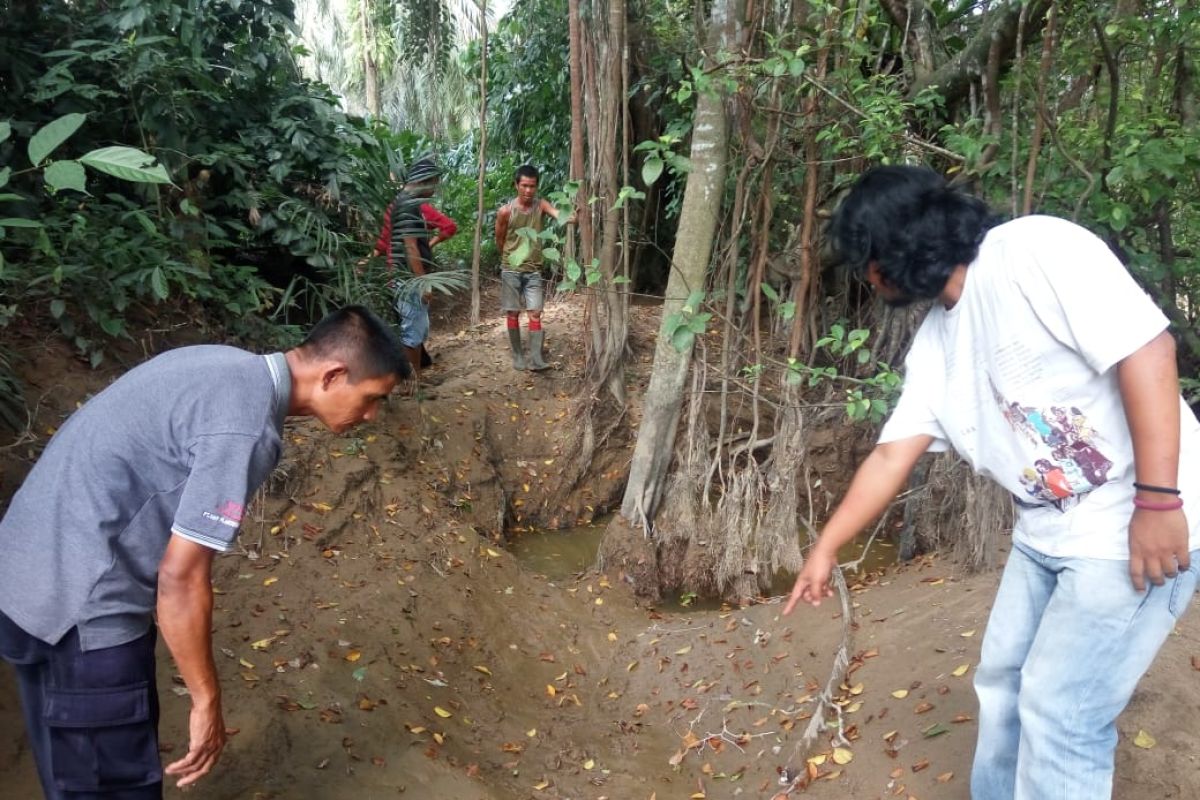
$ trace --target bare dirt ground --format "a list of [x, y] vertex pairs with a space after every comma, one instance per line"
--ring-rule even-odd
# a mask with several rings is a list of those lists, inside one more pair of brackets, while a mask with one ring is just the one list
[[[835, 604], [781, 618], [778, 598], [741, 608], [669, 612], [638, 605], [619, 574], [588, 572], [556, 582], [528, 571], [505, 548], [504, 531], [524, 527], [530, 515], [571, 525], [601, 514], [619, 495], [629, 449], [616, 442], [593, 465], [593, 479], [554, 510], [541, 507], [564, 468], [563, 446], [576, 424], [570, 403], [579, 365], [578, 307], [563, 303], [546, 314], [554, 370], [538, 375], [513, 373], [498, 323], [471, 330], [443, 324], [430, 349], [439, 357], [421, 401], [393, 399], [380, 419], [348, 435], [334, 436], [309, 423], [289, 424], [286, 458], [237, 551], [217, 560], [215, 644], [231, 741], [218, 769], [186, 796], [213, 799], [452, 798], [456, 800], [663, 800], [678, 798], [772, 798], [781, 793], [781, 771], [811, 784], [788, 795], [821, 798], [966, 798], [977, 708], [970, 684], [997, 575], [965, 577], [937, 556], [849, 578], [855, 605], [851, 672], [836, 690], [849, 747], [834, 749], [826, 732], [810, 750], [800, 747], [817, 692], [825, 685], [844, 623]], [[1200, 615], [1191, 613], [1172, 636], [1120, 722], [1116, 798], [1200, 798]], [[0, 453], [4, 494], [10, 493], [54, 421], [113, 375], [91, 373], [42, 343], [34, 364], [45, 399], [29, 437]], [[40, 797], [9, 669], [0, 667], [0, 799]], [[165, 648], [159, 648], [164, 759], [185, 750], [187, 701]], [[631, 394], [644, 385], [657, 309], [641, 308], [635, 330]], [[1087, 653], [1064, 653], [1062, 669], [1087, 670]], [[1133, 743], [1141, 730], [1156, 740], [1149, 749]]]

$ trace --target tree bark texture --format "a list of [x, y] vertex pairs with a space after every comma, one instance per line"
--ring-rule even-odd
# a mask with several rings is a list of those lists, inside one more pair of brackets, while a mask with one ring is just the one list
[[484, 220], [485, 187], [487, 156], [487, 124], [488, 53], [487, 0], [480, 0], [480, 40], [481, 56], [479, 80], [480, 101], [479, 120], [479, 131], [477, 211], [473, 239], [471, 275], [471, 301], [470, 320], [472, 327], [480, 323], [481, 298], [480, 280], [482, 231]]
[[[704, 289], [722, 202], [728, 163], [728, 115], [725, 96], [716, 91], [703, 91], [697, 100], [691, 146], [692, 171], [688, 174], [662, 314], [664, 322], [681, 311], [690, 292]], [[693, 348], [678, 351], [663, 328], [658, 337], [650, 383], [645, 395], [643, 414], [621, 511], [627, 522], [643, 525], [648, 536], [667, 480]], [[737, 38], [740, 8], [737, 0], [715, 0], [710, 13], [706, 62], [712, 68], [719, 52], [729, 52]]]

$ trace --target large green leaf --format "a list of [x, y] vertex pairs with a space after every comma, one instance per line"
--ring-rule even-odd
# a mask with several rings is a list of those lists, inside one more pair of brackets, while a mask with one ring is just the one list
[[11, 134], [11, 124], [8, 122], [0, 122], [0, 143], [1, 143], [8, 139]]
[[11, 167], [0, 168], [0, 189], [8, 184], [11, 174]]
[[39, 228], [43, 227], [42, 223], [35, 220], [20, 218], [4, 218], [0, 220], [0, 227], [25, 228]]
[[531, 244], [528, 239], [523, 239], [508, 257], [508, 262], [510, 266], [515, 267], [521, 266], [525, 260], [530, 254], [532, 250]]
[[173, 183], [162, 164], [156, 163], [154, 157], [138, 149], [122, 146], [112, 146], [94, 150], [80, 157], [79, 161], [89, 167], [121, 179], [133, 182], [145, 183], [168, 184]]
[[656, 156], [649, 156], [643, 164], [642, 173], [643, 181], [646, 186], [651, 186], [659, 177], [663, 171], [664, 163], [662, 159]]
[[167, 299], [169, 292], [167, 281], [161, 267], [155, 267], [151, 273], [151, 285], [154, 295], [161, 300]]
[[35, 166], [39, 166], [45, 158], [68, 138], [77, 131], [86, 119], [86, 115], [81, 113], [73, 113], [62, 116], [39, 129], [31, 138], [28, 144], [28, 156], [31, 163]]
[[43, 175], [45, 183], [55, 192], [65, 189], [70, 189], [86, 194], [85, 184], [86, 180], [86, 174], [83, 166], [76, 161], [67, 160], [53, 162], [45, 169]]

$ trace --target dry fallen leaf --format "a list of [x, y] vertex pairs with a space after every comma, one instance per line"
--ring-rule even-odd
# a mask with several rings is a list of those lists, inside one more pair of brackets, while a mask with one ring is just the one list
[[357, 650], [351, 650], [344, 656], [344, 660], [351, 662], [357, 662], [361, 657], [361, 652]]
[[270, 586], [278, 581], [278, 577], [273, 576], [264, 580], [263, 583], [264, 586]]
[[897, 699], [902, 699], [906, 698], [908, 694], [908, 690], [904, 689], [899, 689], [891, 692], [891, 696]]
[[948, 771], [939, 775], [935, 779], [937, 783], [946, 783], [952, 779], [954, 774], [952, 771]]
[[594, 759], [587, 759], [583, 764], [583, 768], [586, 770], [592, 770], [595, 766]]
[[486, 675], [491, 676], [492, 674], [490, 670], [487, 666], [481, 665], [477, 665], [473, 668], [479, 672]]
[[1143, 749], [1148, 749], [1153, 748], [1156, 744], [1156, 739], [1144, 730], [1139, 730], [1133, 741], [1134, 745]]
[[435, 714], [443, 718], [449, 718], [453, 716], [452, 712], [446, 710], [439, 706], [435, 706], [434, 709]]
[[833, 761], [840, 766], [850, 763], [853, 759], [853, 752], [845, 748], [835, 748], [832, 755]]
[[965, 663], [955, 668], [951, 673], [953, 676], [958, 677], [965, 675], [970, 668], [970, 663]]

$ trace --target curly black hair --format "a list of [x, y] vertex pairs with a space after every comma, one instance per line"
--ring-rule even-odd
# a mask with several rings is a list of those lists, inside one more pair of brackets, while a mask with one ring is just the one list
[[983, 201], [949, 187], [940, 175], [927, 167], [907, 166], [882, 166], [870, 170], [860, 178], [839, 206], [830, 226], [834, 247], [844, 260], [862, 276], [871, 262], [875, 262], [882, 280], [908, 300], [932, 299], [940, 295], [955, 267], [972, 263], [987, 231], [1002, 221]]

